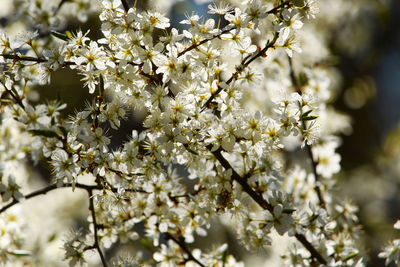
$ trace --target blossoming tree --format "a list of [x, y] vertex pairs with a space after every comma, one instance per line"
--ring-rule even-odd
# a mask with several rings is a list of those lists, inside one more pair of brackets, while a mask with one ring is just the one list
[[[30, 262], [42, 266], [60, 266], [59, 249], [70, 266], [89, 264], [107, 266], [241, 266], [226, 244], [197, 248], [193, 245], [199, 237], [208, 235], [216, 221], [233, 230], [243, 249], [251, 251], [273, 247], [279, 236], [284, 236], [286, 245], [280, 263], [286, 266], [364, 266], [364, 254], [356, 245], [359, 230], [356, 206], [334, 195], [336, 183], [332, 176], [340, 171], [340, 155], [335, 152], [341, 141], [337, 135], [350, 129], [350, 118], [335, 111], [329, 102], [334, 91], [334, 70], [323, 62], [329, 54], [314, 22], [318, 12], [318, 0], [235, 1], [209, 4], [209, 13], [217, 20], [192, 13], [179, 23], [186, 25], [186, 30], [171, 29], [170, 21], [156, 5], [168, 3], [149, 0], [154, 7], [139, 9], [137, 0], [85, 0], [37, 1], [16, 1], [15, 20], [26, 29], [14, 38], [6, 30], [0, 33], [1, 64], [0, 189], [2, 199], [1, 216], [0, 261], [7, 266], [23, 265]], [[35, 104], [31, 96], [40, 93], [39, 85], [51, 83], [51, 74], [61, 68], [70, 68], [81, 76], [84, 88], [92, 95], [86, 107], [66, 118], [61, 111], [67, 106], [60, 100]], [[33, 237], [30, 233], [35, 220], [42, 213], [31, 214], [22, 208], [51, 190], [57, 198], [56, 203], [36, 202], [43, 209], [54, 204], [53, 220], [44, 216], [36, 223], [55, 228], [54, 234], [72, 226], [74, 210], [83, 210], [87, 227], [62, 237], [63, 248], [50, 249], [59, 235]], [[135, 131], [118, 147], [111, 150], [108, 129], [118, 130], [129, 112], [144, 108], [146, 113], [141, 132]], [[66, 30], [64, 21], [72, 17], [84, 22], [90, 14], [99, 14], [103, 39], [91, 40], [87, 32]], [[52, 182], [46, 185], [32, 173], [31, 164], [48, 164], [52, 171]], [[398, 239], [380, 255], [391, 261], [399, 261], [399, 244]], [[120, 255], [116, 245], [131, 242], [139, 246]], [[78, 194], [82, 202], [72, 201]], [[72, 203], [65, 213], [60, 210]]]

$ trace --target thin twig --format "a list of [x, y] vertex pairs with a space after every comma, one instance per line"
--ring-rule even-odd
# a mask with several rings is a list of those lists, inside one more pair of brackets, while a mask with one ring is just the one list
[[278, 12], [279, 12], [279, 10], [287, 5], [290, 5], [290, 1], [285, 1], [283, 2], [279, 5], [266, 12], [268, 14], [274, 14]]
[[0, 82], [6, 90], [17, 103], [21, 108], [25, 110], [25, 108], [24, 104], [23, 104], [21, 99], [17, 93], [16, 94], [16, 90], [15, 93], [11, 90], [13, 89], [8, 89], [5, 84], [1, 80]]
[[[238, 75], [251, 63], [258, 58], [265, 55], [268, 49], [272, 48], [274, 47], [276, 42], [279, 35], [278, 33], [275, 33], [274, 38], [266, 44], [266, 46], [249, 59], [247, 61], [245, 58], [237, 68], [236, 72], [232, 74], [230, 78], [225, 82], [228, 86], [234, 79], [237, 79]], [[201, 111], [204, 111], [210, 104], [215, 98], [223, 89], [223, 87], [219, 86], [218, 85], [218, 89], [213, 93], [211, 95], [202, 108]]]
[[92, 190], [88, 190], [89, 198], [89, 208], [91, 212], [92, 220], [94, 231], [94, 246], [98, 252], [102, 262], [103, 266], [106, 267], [108, 266], [106, 260], [102, 251], [99, 244], [98, 239], [98, 232], [97, 234], [98, 227], [96, 219], [94, 204], [94, 198], [92, 192]]
[[[209, 38], [207, 38], [197, 43], [193, 44], [179, 53], [178, 52], [178, 57], [179, 57], [188, 52], [192, 50], [205, 43], [217, 38], [222, 37], [220, 36], [237, 28], [235, 27], [237, 26], [233, 26], [229, 28], [228, 28], [217, 34]], [[266, 12], [266, 14], [273, 14], [277, 13], [280, 9], [289, 4], [289, 1], [286, 1]]]
[[313, 173], [314, 173], [315, 181], [315, 190], [317, 194], [319, 201], [319, 203], [321, 207], [325, 207], [326, 204], [320, 188], [320, 186], [319, 175], [318, 175], [316, 167], [317, 167], [317, 163], [314, 159], [311, 145], [307, 144], [306, 145], [307, 152], [311, 161]]
[[212, 40], [220, 37], [224, 34], [227, 33], [236, 28], [237, 27], [232, 27], [227, 29], [226, 29], [215, 35], [209, 38], [204, 39], [201, 41], [194, 44], [193, 44], [182, 51], [178, 53], [177, 57], [179, 57], [192, 50], [198, 47], [203, 44]]
[[267, 45], [262, 49], [255, 55], [248, 60], [243, 63], [243, 66], [246, 67], [256, 59], [260, 57], [261, 56], [265, 56], [268, 49], [274, 47], [279, 35], [279, 34], [275, 32], [274, 35], [273, 39], [270, 41], [268, 41]]
[[129, 7], [127, 3], [126, 0], [121, 0], [122, 4], [126, 13], [127, 11], [128, 13]]
[[[39, 63], [44, 63], [48, 62], [48, 60], [44, 58], [38, 57], [25, 56], [14, 54], [0, 54], [0, 56], [4, 57], [6, 59], [34, 62]], [[132, 62], [127, 63], [136, 66], [138, 66], [140, 70], [139, 73], [141, 75], [152, 81], [157, 85], [162, 85], [162, 83], [161, 78], [155, 75], [146, 74], [141, 70], [143, 66], [143, 63], [139, 64], [136, 64]], [[68, 66], [75, 65], [77, 64], [71, 61], [64, 61], [61, 66], [63, 67]], [[171, 98], [175, 98], [175, 97], [170, 88], [168, 94]], [[13, 98], [15, 97], [12, 94]]]
[[[13, 54], [0, 54], [0, 56], [4, 57], [6, 59], [11, 59], [16, 61], [16, 60], [33, 62], [40, 63], [45, 63], [49, 61], [45, 58], [39, 57], [34, 57], [21, 55]], [[76, 65], [74, 62], [68, 61], [64, 61], [62, 64], [63, 68], [65, 66]]]
[[[258, 203], [263, 209], [267, 209], [268, 211], [273, 212], [273, 206], [269, 203], [259, 194], [254, 191], [250, 186], [245, 179], [240, 176], [231, 166], [229, 162], [223, 157], [221, 153], [222, 150], [223, 149], [219, 148], [215, 151], [211, 152], [224, 168], [227, 170], [231, 169], [232, 171], [232, 178], [242, 186], [243, 191], [244, 191], [249, 195], [250, 195], [252, 199]], [[211, 145], [207, 148], [211, 151]]]
[[299, 233], [295, 234], [296, 239], [311, 253], [312, 257], [316, 258], [321, 264], [327, 264], [326, 260], [322, 257], [322, 256], [306, 238], [303, 234], [297, 234]]
[[[232, 74], [232, 76], [225, 82], [228, 86], [233, 80], [237, 78], [237, 77], [248, 65], [261, 56], [265, 56], [268, 49], [274, 47], [279, 35], [278, 33], [275, 33], [273, 39], [267, 43], [267, 45], [252, 57], [249, 59], [245, 58], [238, 67], [236, 72]], [[223, 89], [223, 87], [219, 86], [218, 87], [217, 91], [213, 93], [203, 106], [201, 110], [202, 111], [204, 111], [210, 104], [213, 100]], [[278, 13], [279, 9], [285, 6], [290, 4], [290, 2], [289, 1], [285, 1], [276, 7], [266, 12], [268, 14]], [[234, 29], [236, 28], [234, 27], [226, 31], [230, 31]], [[208, 39], [201, 41], [200, 43], [205, 43], [203, 41], [207, 41], [208, 41]], [[211, 38], [209, 39], [211, 40], [215, 37]], [[196, 47], [191, 48], [192, 49]]]
[[[314, 186], [314, 190], [316, 191], [320, 206], [325, 208], [325, 201], [323, 195], [321, 191], [320, 186], [319, 176], [317, 172], [317, 163], [314, 159], [311, 145], [310, 145], [306, 143], [305, 145], [306, 147], [307, 153], [311, 161], [312, 169], [314, 176], [315, 182]], [[294, 70], [292, 59], [288, 57], [290, 69], [290, 75], [293, 85], [295, 88], [296, 92], [298, 92], [301, 96], [302, 92], [301, 87], [298, 80]], [[304, 120], [302, 120], [302, 126], [306, 131], [306, 124]], [[300, 115], [301, 117], [302, 115], [302, 111]]]
[[[24, 196], [25, 201], [26, 200], [35, 197], [39, 195], [43, 195], [49, 192], [58, 188], [68, 188], [73, 187], [83, 189], [88, 191], [97, 190], [102, 190], [106, 189], [102, 186], [98, 185], [88, 185], [79, 183], [75, 183], [75, 186], [71, 183], [67, 183], [62, 185], [63, 186], [59, 186], [55, 183], [48, 186], [33, 192]], [[18, 201], [14, 199], [14, 200], [0, 209], [0, 214], [4, 212], [13, 206], [21, 202]], [[140, 193], [148, 193], [141, 189], [126, 189], [125, 191], [129, 192]], [[115, 193], [118, 192], [118, 188], [107, 188], [110, 190]]]
[[166, 233], [167, 239], [170, 239], [174, 241], [181, 249], [185, 251], [186, 254], [188, 254], [188, 259], [187, 257], [186, 261], [192, 260], [198, 264], [199, 265], [203, 267], [205, 267], [205, 265], [199, 261], [199, 260], [195, 258], [188, 248], [187, 248], [185, 243], [183, 241], [176, 238], [172, 235], [170, 233]]
[[58, 13], [61, 8], [65, 3], [71, 1], [69, 0], [61, 0], [58, 6], [57, 5], [57, 9], [55, 11], [54, 16]]
[[18, 60], [23, 61], [27, 61], [41, 63], [47, 62], [48, 60], [44, 58], [40, 58], [36, 57], [26, 56], [14, 54], [1, 54], [0, 56], [4, 57], [6, 59]]

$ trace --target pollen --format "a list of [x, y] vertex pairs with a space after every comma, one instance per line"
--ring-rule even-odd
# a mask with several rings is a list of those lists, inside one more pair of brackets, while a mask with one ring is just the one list
[[270, 129], [268, 133], [268, 134], [271, 138], [275, 138], [277, 135], [275, 128], [274, 129]]
[[252, 121], [249, 126], [251, 129], [256, 129], [258, 125], [258, 122], [254, 121]]
[[182, 110], [182, 106], [181, 105], [177, 105], [172, 107], [171, 108], [171, 109], [176, 111], [177, 112], [183, 111]]
[[150, 22], [153, 24], [155, 24], [159, 22], [159, 19], [155, 17], [151, 16], [150, 18]]

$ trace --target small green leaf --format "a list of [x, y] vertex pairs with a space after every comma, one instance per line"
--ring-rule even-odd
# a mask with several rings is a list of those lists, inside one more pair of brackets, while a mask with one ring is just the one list
[[68, 133], [65, 127], [61, 126], [57, 127], [57, 129], [58, 133], [66, 137], [67, 137]]
[[35, 136], [40, 136], [52, 138], [53, 137], [59, 137], [57, 133], [53, 131], [49, 130], [41, 130], [32, 129], [28, 130], [28, 132]]
[[300, 87], [306, 86], [308, 83], [309, 79], [307, 75], [304, 72], [300, 72], [298, 75], [298, 82]]
[[317, 116], [309, 116], [307, 117], [303, 117], [302, 120], [305, 121], [314, 120], [318, 118]]
[[60, 33], [55, 31], [51, 31], [51, 34], [57, 38], [62, 40], [64, 41], [68, 41], [69, 37], [65, 34]]
[[140, 238], [139, 241], [139, 242], [141, 245], [143, 247], [149, 251], [152, 251], [152, 245], [149, 240], [144, 238]]
[[303, 7], [305, 5], [304, 0], [292, 0], [292, 3], [297, 7]]
[[71, 39], [73, 36], [71, 32], [67, 30], [68, 31], [65, 31], [66, 36]]
[[349, 260], [357, 256], [358, 256], [359, 253], [353, 252], [355, 253], [352, 253], [343, 260], [344, 262]]
[[32, 254], [28, 251], [24, 250], [15, 250], [13, 251], [8, 251], [7, 253], [11, 255], [18, 256], [29, 256]]
[[282, 213], [288, 214], [292, 214], [295, 210], [296, 212], [296, 209], [286, 208], [288, 209], [284, 209], [283, 208]]
[[303, 117], [307, 117], [312, 111], [313, 110], [308, 110], [308, 111], [303, 113], [302, 116]]
[[51, 234], [48, 238], [48, 242], [51, 242], [55, 240], [57, 236], [57, 235], [58, 234], [55, 233]]

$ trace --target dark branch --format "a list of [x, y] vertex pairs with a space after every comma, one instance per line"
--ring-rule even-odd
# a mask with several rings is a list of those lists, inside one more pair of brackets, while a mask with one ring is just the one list
[[312, 169], [314, 174], [315, 180], [315, 190], [317, 194], [321, 207], [325, 207], [326, 204], [321, 191], [320, 186], [319, 176], [318, 176], [316, 168], [317, 167], [317, 163], [314, 159], [311, 145], [306, 144], [306, 149], [312, 164]]
[[[178, 58], [187, 52], [188, 52], [194, 49], [203, 44], [212, 40], [220, 37], [220, 36], [233, 30], [237, 28], [234, 25], [233, 27], [226, 29], [210, 38], [205, 39], [195, 44], [193, 44], [184, 50], [179, 53], [178, 54]], [[289, 5], [289, 1], [286, 1], [266, 12], [268, 14], [274, 14], [278, 12], [279, 10], [287, 5]]]
[[309, 242], [308, 241], [304, 235], [300, 234], [295, 234], [296, 239], [311, 253], [312, 257], [316, 259], [322, 264], [327, 264], [327, 262], [318, 251], [317, 252], [313, 245]]
[[[223, 157], [221, 153], [222, 149], [220, 148], [215, 151], [211, 152], [216, 158], [223, 167], [227, 170], [232, 169], [232, 178], [236, 181], [241, 185], [243, 190], [256, 202], [264, 209], [266, 209], [271, 212], [273, 212], [273, 206], [269, 203], [260, 195], [252, 189], [244, 179], [233, 169], [228, 161]], [[313, 246], [310, 242], [307, 241], [306, 237], [302, 234], [297, 233], [295, 236], [299, 242], [303, 244], [306, 249], [311, 253], [312, 257], [318, 260], [322, 264], [326, 264], [327, 262], [317, 250]], [[206, 147], [211, 151], [212, 146]]]
[[121, 0], [122, 4], [126, 13], [127, 11], [128, 13], [129, 7], [127, 3], [126, 0]]
[[207, 38], [197, 43], [193, 44], [185, 49], [183, 51], [179, 52], [177, 57], [179, 57], [192, 50], [198, 47], [203, 44], [212, 40], [218, 38], [222, 35], [229, 32], [234, 29], [235, 29], [235, 27], [231, 27], [231, 28], [226, 29], [221, 32], [220, 33], [213, 36], [209, 38]]
[[18, 60], [23, 61], [27, 61], [41, 63], [47, 62], [48, 60], [44, 58], [40, 58], [28, 56], [20, 56], [16, 54], [1, 54], [0, 56], [4, 57], [6, 59]]
[[255, 55], [248, 60], [243, 63], [243, 66], [246, 67], [256, 59], [262, 56], [266, 56], [266, 53], [269, 48], [273, 48], [278, 38], [279, 34], [275, 32], [274, 37], [271, 41], [268, 41], [268, 42], [264, 48], [262, 49]]
[[4, 87], [5, 89], [17, 103], [22, 109], [26, 109], [25, 108], [24, 104], [23, 104], [21, 99], [15, 90], [13, 91], [12, 89], [8, 89], [5, 84], [1, 80], [0, 82]]
[[[5, 59], [9, 59], [16, 60], [33, 62], [40, 63], [45, 63], [49, 61], [45, 58], [37, 57], [26, 56], [14, 54], [0, 54], [0, 56], [4, 57]], [[75, 63], [70, 61], [64, 61], [62, 65], [63, 67], [66, 66], [75, 65]]]
[[[58, 188], [69, 188], [73, 187], [72, 183], [68, 183], [64, 184], [60, 187], [58, 187], [56, 183], [55, 183], [26, 195], [24, 197], [25, 199], [29, 199], [37, 196], [46, 194], [49, 192]], [[99, 185], [89, 185], [77, 183], [74, 186], [77, 188], [83, 189], [88, 191], [97, 190], [104, 190], [104, 187]], [[0, 214], [4, 212], [16, 204], [20, 203], [20, 202], [14, 199], [14, 200], [0, 209]], [[148, 193], [141, 189], [126, 189], [125, 191], [129, 192], [146, 193]], [[115, 193], [118, 192], [118, 188], [107, 188], [110, 190]]]
[[[254, 56], [247, 60], [246, 59], [242, 60], [241, 64], [238, 66], [236, 72], [232, 74], [230, 78], [226, 81], [227, 86], [228, 85], [235, 79], [237, 79], [238, 75], [251, 63], [258, 58], [262, 56], [265, 56], [266, 53], [269, 48], [273, 48], [279, 35], [277, 34], [279, 33], [275, 33], [274, 38], [270, 41], [268, 42], [266, 46], [254, 55]], [[218, 90], [213, 93], [212, 94], [203, 106], [201, 110], [202, 111], [204, 111], [211, 103], [215, 98], [223, 89], [223, 88], [224, 87], [218, 86]]]
[[[319, 176], [316, 169], [317, 165], [317, 163], [314, 159], [311, 146], [309, 144], [305, 144], [307, 151], [307, 153], [311, 161], [312, 166], [312, 170], [315, 178], [314, 190], [316, 191], [320, 206], [325, 208], [325, 202], [321, 191], [320, 186]], [[300, 84], [295, 73], [292, 60], [290, 57], [288, 57], [290, 69], [290, 77], [292, 81], [292, 83], [295, 88], [296, 92], [298, 92], [301, 96], [302, 92], [301, 86]], [[302, 120], [302, 126], [305, 131], [306, 129], [306, 124], [304, 120]], [[302, 111], [300, 115], [302, 118]]]
[[[221, 153], [222, 149], [220, 148], [215, 151], [211, 152], [224, 168], [227, 170], [231, 169], [232, 171], [232, 179], [239, 183], [242, 187], [243, 191], [244, 191], [249, 195], [250, 195], [252, 199], [258, 203], [263, 209], [267, 209], [268, 211], [273, 212], [273, 206], [269, 203], [259, 194], [252, 189], [245, 179], [244, 179], [233, 169], [228, 161], [223, 157]], [[211, 146], [207, 148], [211, 151]]]
[[195, 258], [188, 248], [187, 248], [185, 243], [183, 241], [176, 238], [172, 235], [170, 233], [166, 233], [167, 239], [170, 239], [174, 241], [181, 249], [185, 251], [185, 252], [188, 256], [189, 257], [185, 260], [188, 261], [192, 260], [195, 262], [199, 265], [203, 267], [205, 267], [205, 265], [199, 261], [199, 260]]
[[98, 235], [97, 233], [98, 227], [96, 219], [94, 204], [94, 200], [92, 192], [92, 190], [88, 190], [89, 198], [89, 208], [91, 212], [92, 220], [94, 231], [94, 245], [93, 245], [98, 252], [102, 262], [103, 266], [106, 267], [108, 266], [105, 258], [103, 254], [99, 245], [98, 239]]
[[268, 14], [275, 14], [279, 12], [281, 8], [285, 7], [286, 5], [290, 5], [290, 1], [285, 1], [281, 3], [281, 4], [266, 12]]
[[58, 13], [61, 8], [65, 3], [71, 1], [69, 0], [61, 0], [58, 6], [57, 5], [57, 9], [55, 11], [54, 16]]

